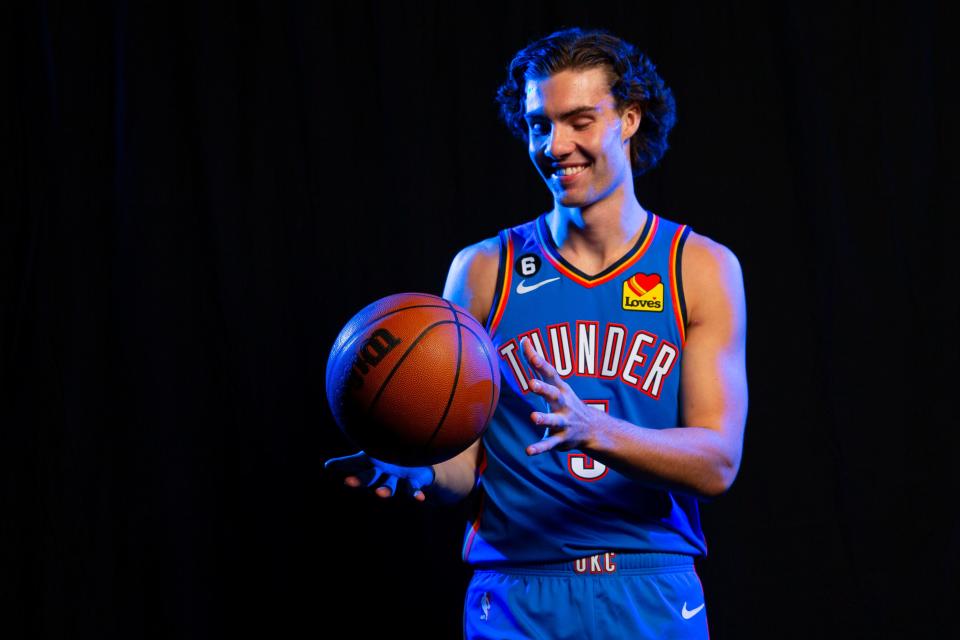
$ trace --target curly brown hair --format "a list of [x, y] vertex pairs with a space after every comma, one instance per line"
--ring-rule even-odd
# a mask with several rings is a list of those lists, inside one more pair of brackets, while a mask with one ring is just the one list
[[508, 67], [508, 78], [498, 89], [496, 98], [500, 115], [513, 135], [528, 144], [528, 131], [525, 119], [525, 84], [528, 79], [544, 78], [564, 70], [582, 70], [601, 67], [606, 70], [618, 113], [622, 114], [625, 107], [636, 104], [641, 110], [641, 122], [630, 147], [632, 173], [636, 178], [656, 166], [668, 148], [667, 137], [676, 121], [675, 102], [672, 94], [648, 57], [631, 44], [603, 29], [584, 30], [576, 27], [555, 32], [530, 44], [516, 54]]

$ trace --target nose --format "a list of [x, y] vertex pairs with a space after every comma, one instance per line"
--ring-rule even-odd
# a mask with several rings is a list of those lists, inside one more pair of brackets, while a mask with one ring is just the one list
[[551, 158], [555, 158], [568, 155], [573, 149], [573, 145], [571, 139], [563, 126], [554, 127], [546, 143], [546, 155]]

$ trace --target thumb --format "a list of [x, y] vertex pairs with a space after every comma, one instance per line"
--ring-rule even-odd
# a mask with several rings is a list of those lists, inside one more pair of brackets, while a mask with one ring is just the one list
[[323, 466], [325, 470], [346, 472], [350, 473], [369, 469], [372, 465], [371, 459], [363, 450], [356, 453], [346, 456], [330, 458], [325, 461]]

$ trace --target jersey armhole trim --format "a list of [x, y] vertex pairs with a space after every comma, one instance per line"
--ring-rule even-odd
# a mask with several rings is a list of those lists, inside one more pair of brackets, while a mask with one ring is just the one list
[[488, 334], [492, 337], [495, 332], [500, 321], [509, 295], [512, 278], [511, 267], [513, 260], [513, 249], [508, 230], [501, 230], [498, 234], [500, 242], [500, 248], [497, 281], [495, 292], [486, 326]]
[[673, 286], [672, 297], [674, 304], [674, 313], [678, 328], [682, 348], [685, 342], [685, 330], [688, 320], [682, 280], [682, 251], [691, 229], [688, 225], [682, 225], [676, 231], [671, 243], [670, 260]]

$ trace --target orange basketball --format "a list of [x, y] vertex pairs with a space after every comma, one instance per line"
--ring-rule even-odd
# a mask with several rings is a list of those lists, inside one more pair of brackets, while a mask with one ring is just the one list
[[372, 457], [403, 466], [424, 466], [446, 460], [465, 450], [483, 433], [499, 400], [500, 376], [495, 350], [485, 329], [467, 310], [441, 297], [422, 293], [402, 293], [384, 297], [361, 310], [343, 327], [331, 350], [326, 367], [326, 389], [328, 402], [336, 422], [347, 437]]

